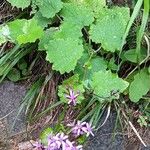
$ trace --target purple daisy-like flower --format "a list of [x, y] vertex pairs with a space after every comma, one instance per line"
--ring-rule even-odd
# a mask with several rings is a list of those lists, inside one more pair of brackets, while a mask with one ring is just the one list
[[74, 147], [74, 142], [70, 142], [68, 139], [65, 144], [66, 144], [65, 147], [61, 150], [82, 150], [82, 146], [81, 145], [75, 146]]
[[74, 105], [74, 107], [77, 103], [77, 97], [79, 96], [79, 92], [75, 94], [75, 92], [71, 89], [69, 89], [69, 95], [66, 95], [66, 97], [68, 100], [68, 104]]
[[48, 140], [48, 146], [46, 150], [59, 150], [61, 149], [66, 150], [64, 149], [66, 145], [66, 141], [68, 140], [68, 136], [63, 133], [59, 133], [56, 135], [49, 135]]
[[37, 150], [44, 150], [44, 147], [40, 141], [38, 142], [33, 143], [34, 148]]
[[92, 127], [92, 125], [88, 123], [86, 123], [85, 131], [87, 134], [88, 137], [91, 133], [92, 136], [94, 136], [94, 133], [92, 131], [94, 127]]
[[68, 124], [69, 127], [72, 127], [71, 131], [76, 135], [74, 136], [79, 136], [84, 134], [88, 134], [86, 135], [89, 136], [91, 134], [93, 137], [94, 135], [92, 131], [93, 127], [90, 126], [92, 125], [86, 122], [77, 121], [76, 125], [74, 121], [72, 124]]
[[72, 128], [71, 131], [77, 136], [83, 135], [85, 131], [84, 132], [85, 128], [84, 130], [86, 123], [86, 122], [77, 121], [77, 125], [76, 123]]

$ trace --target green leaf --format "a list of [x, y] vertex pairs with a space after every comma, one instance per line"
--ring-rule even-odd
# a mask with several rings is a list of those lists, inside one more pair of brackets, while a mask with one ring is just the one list
[[73, 3], [65, 3], [63, 8], [62, 11], [62, 15], [64, 19], [64, 21], [70, 22], [75, 25], [81, 27], [79, 28], [83, 28], [85, 26], [89, 26], [94, 20], [94, 16], [93, 12], [89, 9], [82, 5], [78, 5]]
[[43, 1], [39, 0], [36, 0], [36, 1], [37, 6], [38, 4], [39, 10], [43, 16], [44, 17], [49, 18], [53, 18], [55, 15], [57, 13], [62, 9], [63, 5], [64, 4], [60, 1], [62, 0], [41, 0]]
[[88, 80], [92, 78], [93, 74], [94, 73], [102, 70], [106, 70], [107, 68], [107, 63], [103, 58], [99, 57], [98, 56], [90, 59], [90, 56], [86, 53], [85, 52], [79, 61], [78, 60], [78, 65], [76, 66], [75, 73], [79, 74], [81, 79]]
[[55, 70], [60, 71], [61, 75], [62, 74], [66, 72], [68, 73], [73, 70], [74, 70], [75, 66], [76, 66], [77, 62], [81, 57], [84, 50], [82, 45], [77, 42], [79, 41], [75, 39], [71, 39], [70, 38], [66, 39], [61, 39], [51, 40], [47, 46], [45, 48], [47, 49], [46, 53], [47, 52], [46, 60], [47, 60], [53, 64], [52, 68]]
[[45, 45], [46, 45], [50, 42], [48, 41], [55, 39], [53, 38], [55, 33], [57, 30], [57, 28], [52, 27], [50, 28], [45, 31], [44, 32], [44, 33], [40, 39], [40, 41], [38, 47], [39, 52], [40, 51], [45, 50]]
[[142, 49], [140, 54], [139, 55], [136, 53], [136, 49], [132, 49], [127, 51], [124, 53], [124, 55], [125, 59], [129, 61], [134, 63], [138, 63], [137, 57], [139, 56], [139, 61], [141, 62], [146, 56], [146, 50], [144, 49]]
[[69, 94], [68, 91], [69, 87], [70, 88], [76, 93], [80, 92], [79, 93], [81, 94], [77, 97], [77, 103], [79, 104], [83, 101], [84, 97], [83, 93], [85, 92], [83, 85], [79, 80], [79, 78], [78, 74], [77, 74], [73, 76], [68, 79], [63, 81], [62, 85], [59, 86], [58, 91], [58, 96], [59, 96], [61, 101], [65, 103], [68, 103], [68, 101], [66, 97], [67, 94]]
[[65, 0], [65, 2], [73, 3], [79, 5], [81, 5], [91, 10], [91, 12], [94, 12], [94, 17], [98, 17], [104, 7], [106, 7], [106, 0]]
[[44, 129], [40, 135], [40, 139], [42, 143], [46, 146], [48, 143], [48, 136], [53, 133], [53, 129], [49, 127], [45, 129]]
[[[115, 74], [111, 73], [111, 71], [101, 71], [94, 73], [91, 84], [92, 89], [94, 90], [94, 94], [98, 95], [99, 97], [106, 98], [111, 98], [113, 93], [117, 92], [118, 94], [123, 92], [128, 86], [129, 85], [128, 82], [127, 82], [120, 78]], [[119, 98], [117, 94], [117, 97], [114, 98], [117, 99]]]
[[27, 68], [27, 61], [26, 63], [25, 59], [21, 59], [18, 63], [17, 65], [20, 70], [23, 70]]
[[37, 11], [39, 12], [36, 12], [33, 18], [38, 21], [38, 25], [39, 25], [43, 28], [47, 27], [48, 24], [51, 24], [52, 20], [51, 22], [51, 19], [46, 18], [42, 16], [41, 12]]
[[144, 69], [142, 70], [134, 76], [134, 81], [130, 84], [129, 89], [129, 96], [130, 100], [134, 102], [138, 102], [142, 97], [143, 96], [147, 94], [147, 93], [150, 89], [150, 75], [148, 73], [147, 69]]
[[5, 26], [1, 25], [0, 28], [0, 47], [1, 45], [2, 44], [9, 40], [10, 38], [10, 33], [9, 28], [6, 24]]
[[109, 62], [108, 65], [108, 69], [112, 70], [116, 70], [115, 71], [119, 68], [118, 67], [115, 63], [114, 57], [112, 57]]
[[120, 47], [122, 42], [122, 38], [124, 34], [127, 24], [129, 20], [129, 9], [127, 8], [122, 8], [116, 7], [112, 9], [106, 9], [104, 10], [102, 15], [98, 18], [95, 24], [91, 25], [90, 32], [90, 38], [91, 38], [93, 42], [100, 43], [101, 43], [103, 48], [108, 51], [115, 52], [116, 50], [120, 50]]
[[12, 68], [12, 70], [7, 74], [7, 78], [12, 81], [15, 82], [16, 82], [20, 79], [21, 75], [20, 76], [20, 71], [14, 68]]
[[29, 42], [32, 43], [30, 42], [35, 42], [37, 38], [38, 40], [43, 34], [43, 29], [38, 25], [37, 24], [37, 20], [35, 20], [34, 18], [29, 20], [24, 19], [20, 19], [19, 21], [19, 19], [9, 23], [8, 25], [10, 30], [10, 36], [11, 36], [13, 40], [15, 40], [20, 44], [24, 44]]
[[104, 7], [106, 7], [106, 0], [84, 0], [81, 2], [83, 2], [85, 6], [90, 8], [92, 12], [93, 11], [94, 12], [94, 16], [97, 18], [103, 10]]
[[65, 39], [69, 37], [70, 38], [75, 38], [79, 39], [77, 38], [82, 37], [82, 34], [81, 30], [79, 26], [76, 26], [70, 22], [63, 22], [62, 25], [61, 25], [59, 30], [55, 33], [54, 38], [60, 38]]
[[31, 2], [31, 0], [7, 0], [10, 4], [11, 2], [11, 4], [14, 8], [16, 6], [18, 8], [22, 8], [23, 9], [29, 6]]

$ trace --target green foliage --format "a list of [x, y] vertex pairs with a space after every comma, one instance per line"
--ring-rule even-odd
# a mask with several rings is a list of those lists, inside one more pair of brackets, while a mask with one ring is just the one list
[[6, 24], [6, 26], [1, 25], [0, 28], [0, 46], [4, 43], [9, 40], [10, 36], [10, 33], [9, 28]]
[[19, 81], [20, 77], [21, 79], [20, 71], [14, 68], [12, 68], [12, 70], [7, 74], [7, 78], [12, 81], [15, 82]]
[[70, 38], [74, 38], [78, 39], [78, 38], [82, 37], [82, 35], [81, 30], [79, 26], [75, 26], [72, 22], [63, 22], [61, 25], [59, 30], [55, 33], [54, 38], [60, 38], [65, 39], [69, 37]]
[[23, 70], [27, 68], [27, 61], [26, 63], [25, 59], [21, 59], [18, 63], [17, 65], [20, 70]]
[[148, 120], [148, 118], [149, 117], [140, 115], [138, 120], [137, 121], [140, 125], [141, 127], [145, 126], [146, 128], [148, 126], [148, 122], [147, 124]]
[[106, 7], [106, 0], [83, 0], [83, 2], [85, 5], [85, 6], [90, 8], [92, 12], [93, 10], [94, 14], [94, 15], [96, 18], [100, 16], [98, 15], [102, 13], [100, 12], [102, 12], [104, 7]]
[[118, 99], [119, 97], [119, 95], [117, 94], [121, 93], [128, 87], [129, 83], [120, 78], [118, 78], [118, 77], [116, 74], [112, 74], [111, 71], [101, 71], [94, 73], [92, 80], [91, 85], [94, 91], [94, 94], [98, 95], [100, 98], [105, 99]]
[[61, 39], [51, 40], [45, 48], [47, 49], [47, 55], [46, 60], [47, 60], [52, 63], [53, 63], [53, 69], [58, 71], [62, 74], [66, 72], [68, 72], [68, 73], [73, 70], [74, 70], [75, 66], [76, 66], [77, 62], [81, 57], [83, 52], [83, 46], [77, 42], [79, 41], [75, 39], [71, 39], [69, 38], [67, 39]]
[[41, 11], [40, 13], [39, 11], [35, 13], [34, 18], [36, 21], [37, 19], [38, 25], [39, 25], [43, 28], [47, 27], [48, 24], [51, 24], [51, 19], [43, 17], [41, 13]]
[[79, 76], [77, 74], [73, 76], [68, 79], [63, 81], [62, 85], [59, 86], [58, 92], [58, 96], [59, 96], [61, 101], [65, 103], [68, 103], [67, 98], [65, 96], [69, 94], [69, 91], [67, 90], [72, 89], [75, 93], [76, 95], [79, 91], [79, 96], [77, 98], [77, 103], [80, 104], [84, 99], [83, 93], [85, 92], [83, 85], [79, 80]]
[[38, 4], [39, 10], [41, 13], [43, 17], [49, 18], [53, 18], [55, 15], [55, 14], [59, 12], [63, 6], [63, 2], [62, 4], [61, 0], [41, 0], [43, 1], [39, 0], [36, 0], [36, 1], [37, 6]]
[[[52, 65], [52, 70], [57, 71], [65, 77], [58, 89], [58, 95], [60, 100], [44, 109], [37, 116], [39, 118], [54, 108], [63, 104], [67, 108], [68, 99], [66, 97], [69, 93], [69, 89], [72, 89], [76, 95], [79, 91], [79, 96], [77, 96], [77, 108], [82, 109], [84, 106], [85, 108], [79, 117], [83, 120], [89, 119], [95, 126], [100, 119], [103, 109], [107, 106], [108, 102], [112, 102], [118, 106], [119, 100], [124, 97], [119, 95], [125, 94], [127, 99], [129, 94], [129, 99], [133, 102], [137, 102], [141, 99], [143, 100], [150, 89], [150, 66], [148, 69], [149, 57], [149, 33], [144, 34], [148, 20], [149, 10], [149, 5], [148, 0], [138, 0], [131, 16], [128, 7], [107, 6], [106, 0], [20, 0], [8, 0], [11, 5], [15, 7], [24, 9], [30, 6], [30, 9], [25, 9], [22, 15], [0, 27], [0, 73], [0, 82], [6, 77], [13, 81], [19, 81], [22, 75], [28, 77], [30, 70], [28, 72], [28, 65], [24, 59], [22, 59], [24, 56], [32, 52], [31, 56], [33, 56], [33, 51], [39, 55], [40, 59], [45, 57], [47, 62], [42, 62], [43, 66], [46, 64], [46, 69], [42, 67], [42, 76], [36, 81], [28, 92], [21, 106], [21, 111], [26, 105], [26, 113], [31, 107], [32, 109], [29, 116], [37, 109], [35, 109], [44, 98], [42, 94], [45, 93], [45, 87], [50, 80], [52, 76], [46, 74], [49, 74], [48, 68]], [[141, 126], [146, 126], [147, 116], [144, 112], [138, 120]], [[47, 135], [53, 130], [49, 128], [42, 133], [41, 138], [43, 143], [47, 142]], [[63, 130], [63, 126], [59, 125], [57, 126], [57, 130]], [[15, 47], [13, 48], [7, 49], [12, 42]], [[140, 16], [140, 8], [143, 8], [143, 16]], [[61, 121], [66, 112], [65, 108], [61, 117]], [[38, 63], [37, 58], [36, 57], [32, 65]], [[139, 13], [138, 21], [134, 21], [138, 15]], [[131, 46], [129, 41], [133, 40], [132, 45]], [[82, 137], [80, 141], [84, 141]], [[115, 99], [118, 101], [111, 101]], [[30, 14], [27, 13], [31, 10]]]
[[150, 89], [150, 73], [149, 75], [147, 69], [144, 69], [142, 70], [134, 76], [134, 78], [133, 82], [131, 82], [129, 89], [129, 96], [130, 100], [134, 102], [138, 102], [146, 93], [147, 95], [147, 93]]
[[49, 135], [53, 133], [53, 129], [49, 127], [45, 129], [41, 132], [40, 137], [41, 142], [45, 145], [49, 144], [48, 143], [48, 139], [47, 141]]
[[83, 28], [85, 26], [89, 26], [94, 20], [94, 15], [91, 10], [85, 7], [85, 6], [72, 3], [70, 3], [66, 4], [68, 3], [64, 4], [64, 6], [62, 10], [62, 15], [64, 19], [64, 21], [70, 22], [76, 26], [80, 26], [78, 27]]
[[24, 19], [20, 19], [13, 21], [8, 24], [10, 32], [10, 35], [12, 39], [17, 41], [20, 44], [24, 44], [29, 42], [31, 43], [36, 41], [36, 39], [38, 39], [43, 35], [43, 31], [41, 27], [37, 25], [37, 20], [33, 19], [28, 20]]
[[145, 56], [146, 58], [146, 53], [145, 49], [142, 49], [140, 53], [139, 54], [139, 55], [136, 53], [136, 49], [132, 49], [127, 51], [124, 53], [125, 60], [127, 60], [134, 63], [138, 63], [138, 59], [137, 61], [138, 55], [139, 57], [139, 61], [140, 63], [143, 59], [144, 61]]
[[115, 50], [120, 50], [120, 46], [122, 42], [122, 38], [124, 34], [127, 24], [129, 20], [129, 9], [127, 8], [123, 8], [115, 7], [112, 9], [104, 9], [102, 14], [100, 16], [96, 21], [96, 23], [91, 25], [90, 32], [90, 37], [92, 40], [93, 41], [97, 43], [101, 43], [103, 48], [108, 51], [115, 52]]
[[11, 4], [14, 8], [16, 5], [16, 7], [24, 9], [25, 8], [29, 6], [31, 2], [31, 0], [7, 0], [10, 4], [11, 2]]
[[82, 57], [78, 62], [78, 64], [75, 70], [75, 73], [79, 74], [81, 79], [84, 80], [88, 80], [92, 78], [93, 74], [93, 73], [97, 72], [101, 70], [104, 70], [104, 72], [107, 68], [107, 63], [104, 59], [97, 56], [98, 57], [94, 57], [90, 59], [90, 56], [86, 53], [84, 53]]

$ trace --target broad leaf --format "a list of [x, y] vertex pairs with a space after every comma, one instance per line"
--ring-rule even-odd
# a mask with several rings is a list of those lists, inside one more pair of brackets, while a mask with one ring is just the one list
[[11, 4], [14, 8], [16, 6], [18, 8], [22, 8], [23, 9], [29, 6], [31, 2], [31, 0], [7, 0], [10, 4], [11, 2]]
[[115, 74], [111, 73], [111, 71], [100, 71], [95, 73], [94, 73], [91, 84], [92, 89], [94, 90], [94, 94], [98, 95], [100, 97], [106, 99], [104, 98], [108, 99], [106, 98], [110, 99], [113, 98], [118, 99], [119, 97], [119, 95], [115, 96], [117, 97], [113, 97], [114, 95], [112, 94], [116, 93], [118, 94], [123, 92], [128, 86], [129, 85], [128, 82], [127, 82], [120, 78]]
[[51, 22], [51, 19], [46, 18], [42, 16], [41, 11], [40, 13], [39, 11], [35, 13], [34, 18], [38, 21], [38, 25], [39, 25], [43, 28], [47, 27], [48, 24], [51, 24], [52, 20]]
[[85, 26], [89, 26], [94, 20], [94, 16], [93, 12], [89, 9], [82, 5], [78, 5], [73, 3], [67, 3], [65, 4], [64, 5], [64, 6], [62, 10], [62, 16], [63, 16], [65, 21], [70, 22], [75, 25], [81, 27], [79, 28], [83, 28]]
[[79, 74], [81, 79], [86, 80], [90, 80], [92, 78], [93, 74], [94, 73], [102, 70], [106, 70], [107, 68], [107, 63], [103, 58], [99, 57], [95, 57], [90, 59], [90, 56], [86, 53], [84, 53], [84, 54], [78, 62], [78, 65], [76, 66], [75, 73], [78, 73]]
[[[137, 56], [138, 58], [137, 52], [136, 54], [136, 49], [132, 49], [127, 51], [124, 53], [125, 60], [127, 60], [134, 63], [138, 63]], [[141, 62], [146, 56], [146, 51], [147, 50], [143, 49], [141, 50], [141, 54], [139, 54], [139, 62]]]
[[112, 70], [116, 70], [115, 71], [119, 68], [118, 67], [115, 62], [114, 57], [112, 57], [108, 63], [108, 69]]
[[142, 70], [134, 76], [134, 79], [132, 83], [130, 84], [129, 89], [129, 96], [130, 100], [134, 102], [138, 102], [150, 89], [150, 75], [147, 70], [148, 69], [144, 69]]
[[97, 20], [95, 24], [91, 25], [90, 32], [90, 38], [91, 38], [93, 42], [100, 43], [101, 43], [103, 48], [108, 51], [115, 52], [116, 50], [120, 50], [120, 47], [122, 42], [122, 38], [124, 34], [126, 27], [127, 24], [129, 20], [129, 9], [127, 8], [122, 8], [116, 7], [112, 9], [105, 9], [98, 19]]
[[82, 33], [80, 27], [79, 26], [75, 26], [72, 22], [63, 22], [62, 25], [61, 25], [59, 30], [57, 30], [59, 31], [55, 33], [54, 38], [60, 38], [65, 39], [69, 37], [70, 38], [75, 38], [79, 39], [77, 38], [82, 37]]
[[94, 17], [100, 16], [99, 15], [104, 7], [106, 7], [106, 0], [65, 0], [65, 2], [68, 2], [76, 4], [81, 5], [91, 10], [91, 12], [94, 12]]
[[92, 12], [93, 10], [95, 17], [98, 17], [101, 12], [102, 12], [104, 7], [106, 7], [106, 0], [83, 0], [82, 3], [84, 3], [85, 6], [90, 8]]
[[0, 47], [1, 45], [2, 44], [6, 42], [6, 41], [10, 40], [10, 33], [9, 28], [6, 24], [6, 26], [1, 25], [3, 26], [0, 26]]
[[63, 6], [63, 2], [62, 4], [61, 0], [36, 0], [36, 4], [38, 5], [39, 9], [39, 10], [43, 16], [44, 17], [49, 18], [53, 18], [57, 12], [58, 13], [62, 8]]
[[67, 39], [61, 39], [51, 40], [49, 43], [45, 48], [47, 49], [47, 55], [46, 59], [50, 62], [53, 63], [53, 66], [52, 66], [54, 70], [60, 71], [61, 75], [62, 74], [66, 72], [68, 73], [73, 70], [74, 70], [75, 66], [76, 66], [77, 62], [81, 57], [83, 52], [83, 46], [77, 42], [79, 41], [75, 39], [71, 39], [69, 38]]
[[44, 33], [40, 39], [39, 45], [38, 48], [39, 51], [46, 50], [45, 48], [45, 44], [46, 45], [50, 42], [48, 41], [55, 39], [53, 38], [55, 33], [57, 30], [57, 28], [51, 27], [51, 28], [46, 30], [45, 32], [44, 30]]
[[24, 19], [20, 19], [19, 21], [19, 19], [9, 23], [8, 25], [10, 30], [10, 34], [11, 38], [15, 41], [15, 40], [20, 44], [24, 44], [29, 42], [31, 42], [29, 43], [34, 42], [41, 37], [43, 33], [43, 29], [38, 25], [37, 24], [37, 20], [33, 19], [35, 18], [28, 20]]
[[59, 86], [58, 90], [58, 94], [60, 98], [60, 100], [64, 102], [64, 103], [68, 103], [68, 99], [66, 97], [66, 95], [70, 94], [68, 92], [69, 89], [72, 89], [75, 93], [75, 94], [79, 93], [79, 96], [77, 98], [77, 103], [80, 104], [84, 98], [83, 94], [85, 91], [82, 83], [80, 81], [79, 83], [79, 78], [78, 74], [77, 74], [73, 76], [68, 79], [63, 81], [62, 85]]

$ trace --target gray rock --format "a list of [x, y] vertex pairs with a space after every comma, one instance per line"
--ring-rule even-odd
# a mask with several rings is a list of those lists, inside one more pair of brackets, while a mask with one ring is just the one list
[[[90, 138], [86, 145], [84, 149], [87, 150], [123, 150], [124, 148], [123, 140], [123, 136], [121, 135], [116, 135], [115, 139], [114, 137], [113, 139], [113, 130], [115, 126], [116, 116], [115, 112], [114, 114], [113, 112], [109, 117], [105, 125], [98, 130], [96, 134], [95, 132], [95, 137], [90, 137]], [[103, 117], [102, 120], [104, 119]]]
[[20, 103], [26, 92], [26, 88], [24, 86], [17, 84], [14, 83], [9, 81], [6, 81], [0, 84], [0, 118], [4, 118], [7, 119], [7, 129], [9, 136], [11, 136], [20, 132], [25, 128], [25, 117], [23, 113], [21, 113], [17, 119], [16, 123], [13, 129], [12, 130], [12, 126], [17, 115], [18, 109], [20, 105]]

